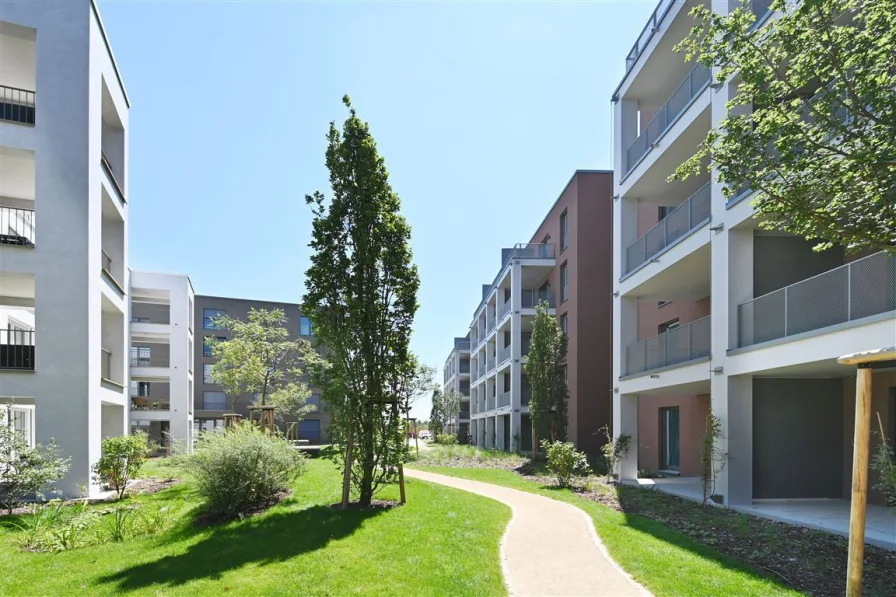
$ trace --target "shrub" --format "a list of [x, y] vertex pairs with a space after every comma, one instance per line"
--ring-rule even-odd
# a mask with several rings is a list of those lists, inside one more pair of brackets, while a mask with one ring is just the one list
[[877, 416], [880, 429], [879, 433], [875, 432], [878, 442], [877, 447], [873, 453], [871, 459], [871, 468], [877, 472], [879, 476], [879, 482], [873, 487], [886, 495], [888, 507], [896, 508], [896, 459], [896, 452], [890, 448], [890, 443], [885, 433], [883, 424], [879, 412]]
[[0, 412], [0, 505], [9, 512], [26, 496], [42, 492], [51, 483], [65, 475], [69, 468], [70, 458], [60, 458], [58, 448], [54, 443], [45, 446], [38, 445], [30, 447], [23, 434], [7, 423], [10, 419], [10, 412]]
[[223, 520], [238, 518], [256, 511], [275, 499], [278, 493], [286, 489], [294, 478], [304, 472], [304, 457], [282, 437], [262, 430], [252, 423], [243, 422], [228, 429], [226, 433], [214, 432], [200, 434], [193, 453], [182, 457], [186, 472], [196, 480], [198, 491], [207, 514]]
[[457, 445], [457, 436], [453, 434], [443, 433], [436, 436], [436, 443], [440, 445]]
[[141, 432], [130, 435], [104, 438], [101, 446], [102, 454], [99, 460], [92, 468], [95, 478], [115, 491], [118, 499], [122, 499], [125, 493], [128, 482], [135, 478], [141, 469], [146, 457], [148, 449], [147, 437], [145, 433]]
[[573, 443], [543, 440], [541, 444], [545, 451], [549, 470], [556, 478], [559, 487], [569, 487], [573, 476], [587, 474], [588, 470], [587, 459], [584, 453], [576, 451]]
[[604, 426], [601, 430], [607, 438], [607, 443], [602, 446], [601, 449], [606, 467], [606, 474], [608, 478], [612, 478], [618, 471], [618, 466], [621, 460], [627, 456], [630, 448], [631, 436], [624, 434], [620, 435], [614, 440], [608, 426]]

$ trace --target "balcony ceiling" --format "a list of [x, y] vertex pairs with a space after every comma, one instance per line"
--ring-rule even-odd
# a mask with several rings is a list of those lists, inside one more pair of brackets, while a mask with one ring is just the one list
[[[649, 278], [630, 293], [640, 300], [662, 300], [693, 301], [703, 299], [711, 294], [711, 248], [709, 242], [698, 249]], [[670, 251], [659, 256], [659, 263], [646, 265], [646, 273], [652, 273], [671, 259], [677, 247], [673, 247]], [[699, 230], [693, 234], [713, 234], [704, 230]]]

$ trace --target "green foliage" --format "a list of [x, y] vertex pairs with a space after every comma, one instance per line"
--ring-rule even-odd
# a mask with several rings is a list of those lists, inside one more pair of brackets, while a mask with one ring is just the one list
[[431, 402], [432, 404], [428, 426], [429, 429], [435, 437], [442, 434], [445, 426], [447, 417], [443, 409], [443, 405], [441, 399], [441, 390], [437, 389], [433, 391]]
[[436, 438], [445, 433], [445, 428], [457, 420], [460, 410], [460, 403], [463, 396], [453, 388], [448, 388], [443, 392], [437, 389], [433, 392], [432, 399], [432, 407], [429, 426]]
[[586, 455], [576, 450], [573, 442], [567, 442], [542, 440], [541, 444], [546, 456], [548, 468], [556, 478], [558, 487], [569, 487], [574, 476], [588, 475], [589, 469]]
[[848, 251], [893, 250], [896, 239], [896, 103], [892, 102], [896, 79], [896, 0], [815, 0], [796, 3], [777, 0], [772, 7], [784, 14], [751, 31], [756, 16], [740, 8], [728, 16], [711, 12], [702, 2], [691, 11], [699, 23], [677, 49], [708, 67], [717, 67], [718, 82], [739, 81], [736, 93], [728, 103], [729, 115], [704, 139], [696, 154], [678, 168], [673, 178], [684, 179], [707, 168], [715, 169], [729, 197], [745, 186], [758, 191], [754, 204], [762, 227], [786, 231], [818, 242], [816, 250], [842, 244]]
[[208, 514], [221, 520], [239, 518], [255, 511], [272, 502], [278, 493], [288, 488], [292, 480], [305, 471], [304, 457], [282, 437], [265, 431], [245, 420], [223, 432], [208, 432], [201, 434], [192, 453], [180, 457], [186, 472], [194, 478], [204, 509]]
[[345, 466], [346, 455], [351, 445], [351, 479], [361, 505], [369, 505], [374, 495], [396, 476], [398, 466], [407, 459], [408, 447], [402, 431], [401, 411], [406, 405], [408, 387], [418, 365], [409, 348], [420, 280], [410, 247], [410, 227], [400, 212], [400, 199], [390, 186], [385, 165], [367, 124], [358, 117], [347, 96], [342, 99], [350, 113], [341, 130], [331, 121], [326, 152], [332, 195], [328, 201], [320, 191], [305, 197], [313, 212], [310, 266], [306, 273], [306, 291], [302, 309], [312, 320], [318, 341], [325, 347], [326, 366], [315, 370], [315, 384], [323, 390], [332, 417], [331, 432], [338, 460]]
[[529, 412], [537, 436], [555, 441], [565, 441], [567, 433], [567, 414], [569, 393], [566, 381], [565, 363], [567, 352], [567, 338], [560, 328], [555, 317], [548, 313], [549, 306], [545, 301], [536, 306], [536, 314], [525, 371], [531, 387], [531, 396], [529, 404]]
[[250, 309], [247, 321], [225, 316], [216, 318], [213, 323], [221, 329], [228, 329], [233, 337], [225, 342], [219, 342], [212, 338], [206, 338], [206, 345], [210, 347], [216, 360], [212, 367], [212, 376], [215, 382], [223, 387], [231, 402], [231, 410], [235, 409], [240, 397], [247, 394], [257, 395], [261, 405], [273, 404], [278, 417], [292, 416], [300, 419], [313, 410], [313, 406], [306, 404], [311, 392], [303, 381], [305, 374], [302, 366], [316, 367], [320, 358], [305, 340], [291, 339], [286, 324], [288, 320], [283, 310]]
[[891, 447], [891, 438], [887, 438], [879, 412], [877, 416], [880, 430], [874, 433], [877, 439], [877, 446], [871, 456], [870, 467], [878, 473], [880, 479], [873, 487], [887, 495], [887, 502], [890, 507], [896, 508], [896, 459], [896, 452]]
[[619, 464], [628, 454], [630, 450], [631, 436], [623, 433], [614, 439], [608, 426], [604, 426], [600, 431], [607, 437], [607, 442], [601, 447], [601, 451], [606, 467], [606, 473], [608, 477], [613, 477], [619, 473]]
[[146, 458], [148, 451], [147, 435], [143, 431], [129, 435], [104, 438], [101, 445], [102, 454], [99, 460], [92, 466], [92, 471], [96, 480], [106, 485], [115, 491], [118, 499], [123, 499], [128, 482], [136, 478]]
[[720, 496], [716, 496], [715, 492], [716, 480], [724, 469], [727, 462], [727, 453], [722, 451], [718, 444], [722, 433], [721, 419], [711, 414], [706, 419], [706, 432], [700, 442], [700, 472], [703, 494], [703, 503], [707, 504], [710, 499], [721, 500]]
[[458, 442], [456, 434], [446, 433], [436, 435], [435, 442], [440, 445], [456, 445]]
[[31, 494], [40, 494], [52, 483], [66, 474], [69, 468], [70, 459], [60, 457], [58, 447], [53, 443], [46, 446], [37, 445], [30, 447], [24, 436], [12, 426], [12, 412], [8, 407], [0, 412], [0, 505], [9, 512], [25, 497]]

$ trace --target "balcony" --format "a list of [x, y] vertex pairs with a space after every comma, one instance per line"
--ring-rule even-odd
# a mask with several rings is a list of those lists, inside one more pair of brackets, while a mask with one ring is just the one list
[[510, 406], [511, 400], [511, 392], [507, 391], [499, 395], [498, 400], [498, 407], [505, 407]]
[[469, 351], [471, 346], [470, 340], [466, 338], [455, 338], [454, 342], [454, 346], [455, 350], [462, 351]]
[[660, 0], [633, 46], [626, 57], [626, 74], [632, 69], [643, 52], [653, 37], [663, 19], [673, 5], [675, 0]]
[[496, 366], [496, 362], [495, 357], [491, 354], [490, 353], [487, 357], [487, 367], [488, 371], [490, 371], [494, 370]]
[[29, 125], [35, 125], [35, 92], [8, 86], [0, 85], [0, 120]]
[[710, 317], [708, 316], [645, 340], [629, 345], [626, 349], [625, 375], [632, 375], [684, 363], [706, 357], [710, 354], [711, 333]]
[[5, 207], [0, 207], [0, 245], [11, 245], [18, 246], [33, 247], [35, 243], [35, 217], [34, 210]]
[[33, 330], [0, 329], [0, 370], [16, 370], [33, 371], [35, 367], [35, 334]]
[[521, 391], [521, 406], [528, 406], [531, 399], [531, 388], [524, 387]]
[[521, 306], [524, 308], [534, 308], [542, 302], [547, 302], [550, 309], [551, 308], [556, 308], [556, 303], [554, 297], [554, 293], [549, 289], [540, 289], [538, 290], [523, 290], [521, 296]]
[[627, 248], [625, 253], [626, 265], [626, 274], [630, 273], [659, 254], [690, 233], [709, 221], [711, 213], [711, 183], [707, 183]]
[[479, 373], [478, 377], [485, 377], [486, 373], [486, 364], [483, 362], [479, 367], [478, 373]]
[[160, 398], [140, 397], [131, 396], [131, 411], [169, 411], [170, 409], [169, 397]]
[[466, 420], [470, 419], [470, 411], [468, 410], [461, 410], [459, 413], [459, 417], [457, 417], [461, 420]]
[[478, 380], [480, 376], [479, 371], [475, 368], [471, 368], [471, 381], [474, 382]]
[[711, 72], [698, 63], [688, 74], [671, 96], [659, 110], [640, 135], [625, 152], [625, 173], [628, 174], [685, 111], [691, 103], [709, 84], [711, 80]]
[[112, 381], [112, 352], [104, 348], [101, 348], [101, 379], [109, 381]]
[[487, 398], [487, 410], [491, 411], [495, 409], [496, 399], [497, 398], [493, 395], [492, 395]]
[[491, 332], [495, 330], [496, 324], [496, 322], [494, 318], [490, 318], [487, 324], [487, 332]]
[[729, 0], [729, 12], [742, 7], [756, 16], [756, 21], [752, 24], [751, 29], [755, 29], [761, 25], [771, 11], [771, 6], [774, 0]]
[[459, 369], [459, 373], [462, 374], [469, 374], [471, 370], [470, 363], [471, 362], [467, 360], [464, 360], [460, 361]]
[[880, 252], [747, 301], [738, 306], [738, 330], [740, 347], [748, 346], [854, 321], [896, 310], [896, 256]]
[[513, 301], [508, 300], [501, 305], [498, 310], [498, 314], [497, 321], [502, 321], [506, 315], [510, 313], [511, 307], [511, 302]]
[[164, 325], [170, 324], [170, 305], [166, 304], [140, 302], [136, 301], [132, 301], [131, 316], [130, 323], [148, 323]]
[[502, 364], [507, 361], [511, 359], [511, 347], [510, 345], [503, 347], [498, 349], [498, 357], [497, 359], [498, 365]]

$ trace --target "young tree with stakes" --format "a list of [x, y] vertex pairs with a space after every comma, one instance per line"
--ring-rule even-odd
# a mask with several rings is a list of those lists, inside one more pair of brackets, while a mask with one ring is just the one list
[[566, 440], [567, 428], [568, 390], [565, 377], [565, 363], [567, 352], [567, 338], [559, 326], [554, 316], [549, 314], [547, 302], [540, 302], [537, 306], [530, 347], [525, 366], [525, 370], [532, 392], [529, 404], [529, 412], [535, 434], [533, 438], [533, 449], [537, 438], [548, 438], [552, 442]]
[[332, 416], [331, 434], [345, 471], [344, 504], [348, 503], [348, 480], [354, 486], [360, 506], [369, 506], [374, 495], [399, 473], [409, 451], [401, 430], [401, 405], [404, 382], [413, 372], [414, 364], [409, 345], [420, 282], [409, 244], [411, 228], [400, 212], [400, 200], [389, 184], [387, 170], [366, 122], [358, 118], [347, 95], [342, 100], [350, 112], [340, 131], [335, 122], [330, 122], [326, 160], [333, 195], [328, 200], [320, 191], [305, 197], [314, 214], [311, 263], [307, 273], [303, 310], [311, 318], [318, 341], [325, 349], [326, 370], [316, 375], [317, 384], [323, 391]]

